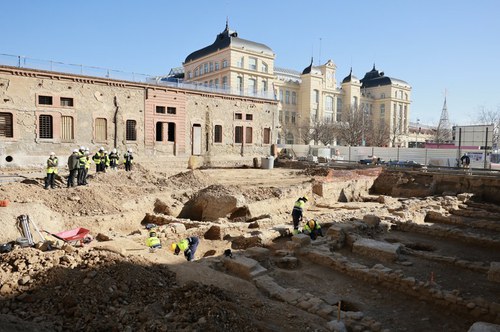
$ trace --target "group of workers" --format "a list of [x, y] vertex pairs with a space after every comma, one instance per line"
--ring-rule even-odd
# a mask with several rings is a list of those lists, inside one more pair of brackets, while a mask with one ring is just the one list
[[[120, 157], [116, 149], [113, 149], [109, 154], [102, 146], [91, 158], [89, 148], [82, 146], [78, 149], [74, 149], [69, 157], [67, 163], [69, 171], [69, 175], [67, 179], [67, 188], [75, 186], [75, 177], [78, 186], [87, 185], [88, 172], [92, 162], [94, 162], [96, 166], [96, 172], [106, 172], [106, 169], [117, 170]], [[58, 168], [59, 164], [58, 159], [54, 152], [51, 152], [47, 161], [46, 170], [47, 174], [44, 189], [55, 188], [55, 177], [58, 172]], [[123, 161], [126, 171], [131, 171], [132, 167], [133, 156], [132, 149], [128, 149], [126, 153], [123, 156]]]
[[[299, 234], [299, 226], [300, 222], [304, 220], [303, 213], [304, 207], [308, 200], [307, 195], [302, 197], [298, 198], [294, 205], [292, 212], [293, 224], [293, 235]], [[313, 241], [319, 236], [324, 236], [320, 225], [313, 219], [309, 219], [305, 224], [301, 232], [310, 236]]]
[[[199, 238], [194, 236], [188, 237], [177, 242], [171, 242], [170, 249], [174, 255], [178, 255], [182, 252], [187, 261], [191, 261], [195, 260], [195, 254], [197, 250], [199, 243]], [[149, 230], [149, 236], [146, 241], [146, 245], [151, 249], [149, 250], [153, 252], [157, 249], [162, 248], [161, 240], [159, 238], [156, 230], [153, 228]]]

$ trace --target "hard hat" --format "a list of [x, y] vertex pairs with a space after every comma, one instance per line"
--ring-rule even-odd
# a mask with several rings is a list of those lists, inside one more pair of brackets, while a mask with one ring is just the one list
[[105, 150], [104, 149], [104, 153], [107, 154], [109, 152]]
[[315, 226], [315, 221], [312, 219], [308, 221], [308, 224], [311, 229], [313, 229]]
[[78, 149], [74, 149], [73, 152], [73, 153], [77, 153], [79, 150]]
[[114, 153], [118, 152], [117, 151], [115, 148], [111, 151]]
[[130, 152], [130, 153], [134, 151], [130, 148], [126, 151], [129, 152]]
[[174, 252], [175, 252], [176, 248], [177, 248], [177, 244], [176, 243], [172, 243], [170, 247], [171, 251]]
[[100, 146], [99, 151], [104, 151], [104, 149], [105, 148], [101, 147]]
[[55, 156], [55, 152], [50, 152], [51, 157], [52, 156]]
[[80, 150], [83, 150], [81, 151], [85, 150], [85, 147], [84, 146], [80, 146]]
[[308, 197], [307, 196], [303, 196], [303, 200], [306, 201], [308, 201]]
[[90, 151], [88, 147], [87, 148], [86, 146], [85, 151]]

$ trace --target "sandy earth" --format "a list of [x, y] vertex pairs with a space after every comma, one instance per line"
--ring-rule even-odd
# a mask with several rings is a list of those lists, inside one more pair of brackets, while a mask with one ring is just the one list
[[[66, 245], [43, 232], [45, 238], [66, 249], [43, 252], [30, 248], [18, 248], [7, 254], [0, 255], [0, 323], [0, 331], [38, 330], [133, 331], [328, 331], [328, 320], [313, 313], [271, 298], [260, 291], [253, 283], [225, 270], [221, 258], [223, 251], [231, 247], [231, 239], [249, 232], [247, 222], [240, 223], [221, 218], [214, 223], [227, 227], [231, 236], [220, 240], [204, 240], [203, 233], [207, 230], [198, 224], [176, 219], [176, 223], [185, 223], [187, 230], [174, 231], [166, 226], [160, 226], [163, 248], [151, 253], [144, 244], [147, 236], [143, 221], [146, 214], [152, 214], [156, 200], [166, 203], [174, 220], [186, 202], [198, 191], [210, 185], [221, 185], [241, 193], [257, 214], [269, 214], [269, 228], [279, 225], [291, 228], [290, 210], [298, 195], [308, 194], [311, 198], [306, 213], [327, 226], [337, 222], [347, 222], [370, 213], [393, 218], [387, 205], [369, 201], [340, 203], [313, 195], [310, 191], [311, 183], [318, 180], [343, 182], [364, 177], [375, 177], [380, 170], [371, 169], [360, 171], [313, 169], [205, 169], [201, 170], [171, 169], [160, 171], [155, 167], [137, 165], [132, 172], [118, 171], [91, 175], [88, 186], [67, 189], [61, 178], [55, 190], [44, 190], [42, 178], [35, 172], [22, 171], [26, 181], [0, 184], [0, 199], [9, 199], [9, 207], [0, 207], [0, 244], [12, 241], [21, 236], [15, 218], [25, 213], [39, 228], [53, 233], [80, 227], [89, 229], [94, 240], [81, 248]], [[398, 293], [361, 282], [350, 277], [304, 260], [294, 269], [277, 268], [274, 256], [262, 262], [280, 286], [298, 289], [318, 297], [332, 296], [344, 299], [345, 311], [361, 311], [378, 322], [363, 330], [410, 331], [465, 331], [475, 320]], [[403, 270], [425, 280], [431, 272], [449, 289], [463, 288], [463, 293], [493, 301], [500, 288], [473, 273], [408, 256], [413, 265], [395, 265], [389, 267]], [[371, 236], [411, 243], [433, 243], [442, 254], [460, 255], [460, 244], [447, 240], [437, 242], [422, 235], [394, 232]], [[188, 263], [182, 256], [175, 256], [167, 250], [169, 243], [194, 234], [201, 238], [196, 261]], [[466, 259], [487, 262], [498, 260], [498, 253], [472, 245]], [[291, 237], [280, 237], [267, 246], [273, 256], [286, 247]], [[343, 249], [339, 253], [371, 266], [378, 262]], [[423, 219], [420, 211], [428, 202], [416, 203], [410, 212], [415, 219]], [[109, 237], [111, 241], [97, 241], [98, 234]], [[34, 232], [35, 239], [40, 240], [39, 235]]]

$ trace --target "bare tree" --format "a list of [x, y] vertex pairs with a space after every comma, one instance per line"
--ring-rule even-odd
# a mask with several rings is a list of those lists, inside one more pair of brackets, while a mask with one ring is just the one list
[[308, 144], [312, 141], [314, 145], [317, 145], [321, 140], [321, 138], [323, 134], [323, 123], [315, 120], [311, 122], [310, 123], [308, 118], [300, 125], [301, 139], [304, 143], [304, 144]]
[[360, 145], [362, 141], [364, 128], [364, 114], [363, 110], [359, 107], [350, 106], [347, 110], [343, 111], [341, 117], [341, 121], [336, 123], [336, 131], [338, 139], [343, 143], [347, 145], [356, 146]]
[[377, 146], [381, 147], [386, 146], [389, 144], [390, 140], [390, 133], [388, 127], [389, 126], [386, 126], [384, 122], [381, 123], [377, 126], [373, 126], [371, 121], [369, 126], [368, 128], [368, 132], [367, 141], [368, 145], [373, 146]]
[[336, 127], [334, 123], [330, 122], [326, 122], [322, 124], [322, 125], [320, 141], [325, 145], [333, 145], [333, 144], [336, 140]]
[[498, 146], [500, 133], [500, 106], [497, 106], [497, 110], [487, 109], [483, 106], [480, 106], [476, 117], [475, 121], [482, 124], [493, 124], [493, 137], [492, 141]]

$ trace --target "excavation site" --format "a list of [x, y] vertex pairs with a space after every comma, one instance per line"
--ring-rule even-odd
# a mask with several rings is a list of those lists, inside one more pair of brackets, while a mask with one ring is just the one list
[[[0, 331], [385, 331], [500, 331], [500, 179], [494, 174], [441, 173], [418, 169], [371, 166], [329, 167], [306, 162], [288, 161], [267, 169], [249, 167], [188, 169], [183, 165], [156, 165], [152, 163], [137, 163], [131, 172], [120, 170], [90, 174], [88, 185], [66, 188], [65, 177], [56, 177], [56, 189], [44, 190], [44, 175], [37, 170], [15, 169], [5, 172], [0, 185], [0, 221]], [[194, 236], [200, 240], [192, 261], [172, 251], [172, 244]], [[298, 231], [294, 231], [291, 213], [298, 199], [307, 197]], [[311, 219], [322, 228], [315, 240], [304, 229]], [[161, 243], [161, 247], [147, 246], [152, 230]]]

